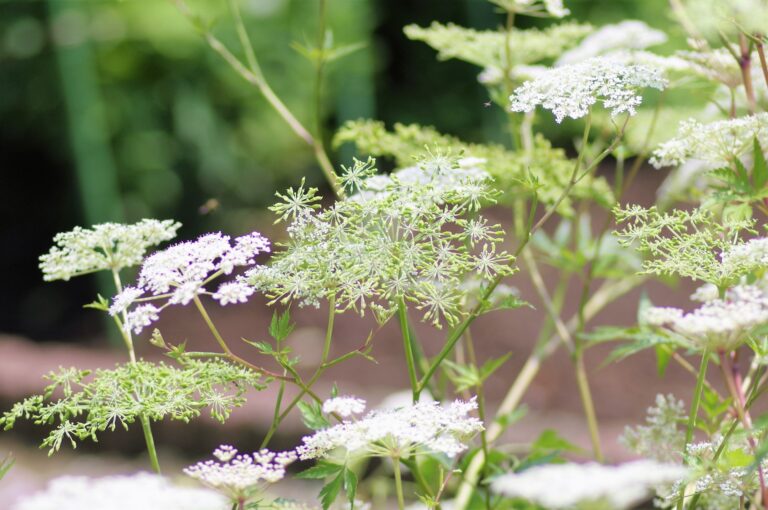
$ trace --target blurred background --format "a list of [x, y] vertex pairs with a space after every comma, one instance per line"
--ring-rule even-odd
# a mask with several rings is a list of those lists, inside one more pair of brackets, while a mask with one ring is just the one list
[[[217, 229], [234, 236], [257, 229], [277, 241], [282, 234], [267, 209], [277, 191], [298, 183], [302, 176], [330, 196], [308, 147], [292, 133], [255, 90], [223, 62], [172, 4], [164, 0], [0, 0], [0, 165], [2, 181], [0, 249], [0, 403], [3, 409], [45, 385], [39, 376], [59, 366], [108, 367], [124, 358], [100, 313], [81, 309], [98, 294], [113, 291], [95, 276], [44, 284], [36, 262], [57, 232], [107, 221], [131, 222], [146, 217], [176, 219], [183, 223], [180, 240]], [[404, 37], [402, 27], [413, 22], [425, 26], [434, 20], [479, 28], [497, 29], [503, 19], [486, 0], [328, 0], [328, 23], [336, 45], [362, 43], [361, 49], [328, 65], [321, 120], [327, 142], [343, 121], [360, 118], [429, 125], [469, 141], [506, 141], [503, 112], [484, 106], [489, 97], [477, 81], [477, 68], [459, 61], [437, 62], [433, 49]], [[316, 41], [319, 0], [243, 0], [243, 15], [267, 80], [304, 124], [314, 126], [312, 66], [294, 47]], [[139, 429], [104, 435], [99, 444], [57, 454], [50, 462], [36, 445], [45, 433], [40, 428], [19, 426], [15, 431], [0, 434], [0, 455], [12, 450], [18, 463], [0, 486], [0, 507], [16, 495], [36, 489], [51, 474], [146, 468]], [[672, 369], [665, 380], [657, 379], [652, 358], [641, 357], [601, 370], [599, 354], [590, 361], [607, 450], [614, 460], [626, 455], [614, 441], [626, 423], [638, 422], [656, 393], [680, 386], [684, 398], [690, 381]], [[163, 456], [180, 464], [206, 456], [221, 441], [254, 448], [269, 423], [274, 390], [258, 394], [222, 428], [204, 418], [187, 427], [161, 426], [156, 434]], [[568, 357], [563, 353], [540, 375], [526, 400], [530, 416], [512, 431], [513, 439], [527, 440], [545, 427], [556, 428], [569, 440], [586, 447], [588, 443]], [[344, 393], [360, 394], [375, 402], [406, 386], [399, 342], [391, 342], [386, 329], [378, 335], [373, 353], [378, 365], [360, 359], [340, 367], [319, 387], [322, 395], [337, 381]], [[541, 316], [536, 310], [522, 310], [479, 323], [476, 335], [483, 356], [514, 352], [490, 398], [500, 397], [530, 351]], [[666, 0], [567, 0], [573, 19], [598, 25], [636, 18], [671, 34], [662, 52], [681, 46], [682, 37], [669, 16]], [[263, 337], [272, 311], [257, 301], [244, 306], [221, 309], [215, 317], [226, 333], [253, 338]], [[298, 327], [291, 340], [308, 368], [319, 356], [324, 310], [293, 310]], [[192, 312], [178, 308], [162, 318], [164, 336], [202, 346], [210, 341], [202, 324]], [[233, 25], [224, 3], [190, 3], [212, 21], [216, 34], [233, 49], [237, 47]], [[372, 323], [345, 316], [340, 322], [333, 348], [341, 352], [361, 345]], [[664, 174], [650, 169], [642, 172], [631, 199], [649, 204]], [[607, 310], [608, 323], [632, 322], [638, 301], [636, 292]], [[298, 419], [292, 419], [276, 443], [291, 446], [304, 429]], [[348, 146], [330, 153], [335, 165], [349, 164], [354, 153]], [[553, 131], [556, 145], [572, 147], [567, 130]], [[659, 302], [687, 295], [686, 290], [650, 291], [664, 293]], [[428, 349], [439, 350], [439, 337], [424, 330]], [[144, 357], [158, 357], [157, 351], [143, 341], [138, 350]], [[517, 26], [551, 24], [526, 17]]]

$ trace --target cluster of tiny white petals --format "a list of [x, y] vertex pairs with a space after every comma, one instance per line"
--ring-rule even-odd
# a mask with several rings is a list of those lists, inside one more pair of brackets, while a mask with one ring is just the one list
[[[256, 265], [255, 256], [270, 251], [269, 241], [257, 232], [235, 238], [233, 243], [229, 237], [220, 233], [202, 235], [197, 241], [183, 242], [152, 254], [143, 261], [136, 286], [127, 287], [113, 299], [109, 312], [114, 315], [126, 312], [124, 328], [137, 334], [159, 318], [158, 314], [166, 305], [159, 307], [152, 304], [143, 304], [130, 308], [138, 300], [167, 299], [167, 304], [177, 304], [186, 305], [200, 295], [207, 292], [205, 285], [216, 276], [231, 274], [236, 267]], [[212, 296], [222, 305], [245, 302], [255, 292], [253, 288], [240, 280], [221, 284]]]
[[572, 64], [619, 50], [637, 50], [664, 43], [668, 40], [665, 33], [650, 27], [644, 22], [636, 20], [626, 20], [619, 23], [606, 25], [584, 38], [579, 45], [563, 53], [555, 64], [559, 66]]
[[220, 285], [216, 293], [213, 294], [213, 298], [217, 300], [222, 306], [235, 303], [245, 303], [251, 295], [253, 295], [255, 291], [253, 287], [242, 281], [230, 281]]
[[115, 296], [109, 309], [109, 314], [113, 316], [123, 313], [140, 297], [144, 294], [144, 290], [131, 286], [125, 286], [122, 291]]
[[754, 329], [768, 323], [768, 295], [759, 287], [752, 285], [740, 285], [729, 290], [723, 299], [716, 299], [705, 302], [702, 306], [687, 314], [676, 308], [653, 307], [644, 312], [643, 319], [647, 324], [665, 327], [681, 335], [691, 341], [694, 345], [702, 348], [731, 350], [740, 346]]
[[534, 13], [542, 9], [551, 16], [557, 18], [562, 18], [570, 14], [570, 10], [564, 7], [563, 0], [513, 0], [512, 5], [515, 9], [517, 11], [525, 13], [530, 12]]
[[174, 486], [166, 478], [146, 473], [127, 476], [112, 476], [94, 479], [76, 476], [66, 476], [52, 480], [44, 491], [22, 499], [13, 506], [13, 510], [134, 510], [140, 509], [153, 510], [226, 510], [231, 506], [224, 497], [208, 489], [180, 487]]
[[713, 301], [719, 298], [719, 292], [717, 288], [714, 284], [708, 283], [697, 288], [694, 292], [690, 297], [691, 301], [696, 301], [704, 303], [708, 302]]
[[466, 184], [483, 183], [491, 180], [490, 174], [483, 168], [486, 162], [483, 158], [466, 157], [458, 160], [458, 166], [454, 167], [447, 163], [443, 166], [434, 163], [407, 167], [398, 170], [389, 175], [376, 175], [367, 179], [359, 192], [349, 199], [356, 201], [364, 202], [373, 198], [380, 199], [388, 196], [396, 183], [400, 186], [430, 185], [434, 194], [439, 195]]
[[46, 281], [59, 280], [68, 280], [74, 276], [102, 270], [120, 270], [140, 263], [148, 248], [175, 237], [180, 224], [171, 220], [144, 219], [137, 223], [129, 225], [114, 223], [98, 224], [89, 229], [77, 227], [71, 231], [57, 234], [53, 239], [54, 245], [48, 253], [40, 257], [40, 267]]
[[343, 448], [350, 454], [360, 453], [378, 456], [386, 456], [394, 454], [405, 455], [421, 450], [445, 454], [451, 458], [468, 448], [464, 442], [483, 429], [482, 422], [469, 414], [478, 407], [475, 398], [468, 401], [457, 400], [448, 405], [441, 405], [436, 402], [422, 402], [394, 409], [385, 409], [372, 411], [359, 420], [347, 421], [319, 431], [303, 438], [303, 444], [296, 449], [302, 460], [324, 457], [335, 450]]
[[149, 326], [153, 323], [159, 320], [159, 314], [161, 310], [152, 304], [142, 304], [133, 309], [126, 314], [123, 326], [126, 331], [133, 331], [136, 335], [140, 334], [143, 329]]
[[656, 486], [676, 481], [686, 475], [686, 469], [676, 464], [659, 463], [655, 461], [643, 460], [616, 466], [607, 466], [594, 463], [586, 464], [553, 464], [535, 467], [519, 473], [502, 475], [494, 480], [491, 485], [492, 490], [507, 497], [524, 499], [535, 503], [549, 510], [561, 510], [577, 508], [606, 508], [612, 510], [619, 510], [631, 508], [648, 497]]
[[690, 159], [705, 161], [711, 168], [732, 164], [733, 160], [749, 150], [753, 147], [753, 141], [756, 137], [763, 147], [768, 146], [768, 113], [760, 113], [754, 115], [733, 119], [717, 121], [704, 124], [692, 119], [682, 122], [675, 138], [661, 144], [655, 151], [650, 161], [657, 168], [679, 165]]
[[363, 413], [366, 408], [366, 401], [355, 397], [336, 397], [325, 401], [323, 404], [322, 409], [323, 413], [330, 414], [337, 414], [342, 417], [346, 418], [354, 415]]
[[274, 483], [284, 478], [287, 466], [296, 460], [297, 456], [294, 451], [276, 452], [265, 449], [249, 454], [239, 454], [235, 448], [229, 445], [222, 445], [214, 451], [215, 459], [200, 462], [184, 469], [184, 473], [208, 486], [226, 494], [230, 497], [235, 499], [246, 495], [263, 483]]
[[723, 265], [730, 267], [768, 268], [768, 238], [755, 238], [743, 244], [733, 246], [731, 249], [721, 255]]
[[586, 116], [593, 105], [599, 101], [614, 116], [624, 113], [634, 115], [638, 106], [642, 103], [642, 97], [637, 93], [638, 89], [650, 87], [661, 90], [667, 85], [659, 70], [642, 65], [625, 65], [610, 58], [596, 57], [579, 63], [553, 68], [531, 81], [525, 83], [510, 96], [512, 112], [530, 112], [540, 105], [553, 113], [558, 124], [566, 117], [576, 119]]

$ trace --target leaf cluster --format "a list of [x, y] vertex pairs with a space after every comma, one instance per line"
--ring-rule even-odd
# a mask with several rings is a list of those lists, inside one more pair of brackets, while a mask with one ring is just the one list
[[163, 363], [140, 362], [118, 365], [111, 370], [99, 369], [94, 372], [72, 368], [51, 372], [46, 378], [51, 381], [42, 395], [31, 396], [16, 404], [0, 418], [0, 426], [7, 430], [13, 427], [18, 419], [27, 419], [38, 425], [55, 427], [40, 446], [49, 448], [49, 454], [59, 450], [63, 442], [68, 441], [74, 449], [78, 442], [89, 438], [97, 442], [97, 434], [107, 430], [114, 431], [118, 425], [126, 429], [138, 419], [146, 418], [156, 422], [166, 418], [187, 422], [199, 416], [204, 408], [208, 408], [211, 416], [221, 422], [226, 420], [233, 409], [245, 403], [245, 391], [250, 388], [263, 389], [259, 375], [251, 371], [220, 360], [205, 361], [188, 359], [180, 369]]

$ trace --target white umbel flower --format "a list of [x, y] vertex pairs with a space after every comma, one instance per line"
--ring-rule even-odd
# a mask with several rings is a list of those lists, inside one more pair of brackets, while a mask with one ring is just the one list
[[365, 400], [353, 397], [337, 397], [324, 401], [322, 408], [323, 413], [328, 414], [337, 414], [342, 417], [346, 418], [354, 415], [363, 413], [366, 408], [366, 402]]
[[40, 257], [40, 267], [46, 281], [59, 280], [69, 280], [71, 277], [103, 270], [120, 270], [140, 263], [148, 248], [175, 237], [180, 224], [171, 220], [144, 219], [137, 223], [129, 225], [114, 223], [95, 224], [91, 229], [76, 227], [71, 231], [57, 234], [54, 238], [54, 245], [48, 253]]
[[636, 20], [626, 20], [619, 23], [606, 25], [584, 38], [579, 45], [565, 52], [556, 62], [558, 66], [574, 64], [591, 58], [603, 55], [619, 50], [638, 50], [667, 42], [667, 37], [665, 33], [650, 27], [644, 22]]
[[638, 89], [651, 87], [661, 90], [667, 85], [658, 70], [642, 65], [625, 65], [610, 58], [596, 57], [579, 63], [550, 69], [535, 79], [525, 83], [510, 96], [512, 112], [529, 112], [540, 106], [553, 112], [558, 123], [566, 117], [576, 119], [586, 116], [594, 104], [599, 102], [615, 116], [624, 113], [634, 115], [638, 106], [642, 103], [642, 97], [638, 93]]
[[694, 311], [685, 314], [681, 309], [654, 307], [645, 311], [643, 318], [647, 324], [668, 328], [692, 342], [695, 346], [712, 350], [731, 350], [740, 346], [754, 329], [768, 323], [768, 295], [757, 286], [744, 285], [733, 288], [726, 293], [725, 299], [716, 299], [708, 301]]
[[764, 268], [768, 268], [768, 238], [755, 238], [743, 244], [734, 246], [728, 251], [722, 254], [721, 258], [724, 266], [731, 267]]
[[468, 414], [477, 408], [476, 400], [466, 401], [457, 400], [450, 404], [443, 406], [436, 402], [422, 402], [396, 409], [372, 411], [360, 420], [346, 421], [303, 438], [303, 444], [296, 449], [302, 460], [324, 457], [333, 451], [342, 448], [349, 454], [363, 453], [376, 456], [407, 455], [420, 450], [441, 453], [453, 457], [468, 448], [464, 442], [483, 429], [482, 422]]
[[230, 506], [225, 498], [207, 489], [179, 487], [172, 485], [166, 478], [146, 473], [127, 476], [113, 476], [93, 479], [85, 477], [69, 476], [53, 479], [44, 491], [23, 499], [15, 504], [12, 510], [187, 510], [228, 510]]
[[631, 508], [651, 494], [655, 486], [678, 481], [686, 475], [686, 470], [681, 466], [673, 464], [664, 464], [653, 461], [643, 460], [616, 466], [606, 466], [594, 463], [584, 464], [553, 464], [531, 468], [520, 473], [503, 475], [492, 482], [491, 490], [507, 497], [524, 499], [535, 503], [549, 510], [564, 510], [598, 508], [609, 510], [621, 510]]
[[287, 466], [296, 460], [296, 453], [292, 451], [278, 453], [265, 449], [249, 454], [238, 454], [237, 450], [229, 445], [222, 445], [214, 451], [215, 460], [203, 461], [184, 469], [184, 473], [211, 488], [218, 490], [234, 500], [249, 497], [264, 484], [277, 482], [285, 476]]
[[245, 303], [251, 295], [253, 295], [255, 291], [253, 287], [242, 281], [233, 281], [231, 282], [226, 282], [219, 286], [217, 292], [213, 294], [213, 298], [215, 299], [223, 306], [236, 303]]
[[692, 119], [682, 122], [676, 137], [660, 145], [655, 151], [650, 161], [656, 168], [679, 165], [690, 159], [701, 160], [712, 168], [728, 165], [753, 147], [753, 141], [756, 137], [763, 147], [768, 147], [768, 113], [761, 113], [740, 118], [718, 121], [704, 124]]

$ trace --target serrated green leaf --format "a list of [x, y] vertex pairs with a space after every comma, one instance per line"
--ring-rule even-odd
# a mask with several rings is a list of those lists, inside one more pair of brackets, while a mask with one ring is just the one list
[[491, 359], [484, 364], [480, 369], [480, 375], [481, 381], [485, 381], [489, 377], [499, 368], [510, 358], [512, 353], [510, 352], [498, 358]]
[[334, 502], [337, 498], [343, 484], [344, 478], [344, 471], [340, 471], [336, 477], [330, 482], [324, 485], [319, 494], [323, 510], [327, 510]]
[[329, 422], [323, 414], [320, 406], [318, 403], [314, 402], [309, 403], [301, 401], [297, 405], [302, 415], [302, 420], [305, 425], [312, 430], [319, 430], [330, 426]]
[[753, 186], [755, 191], [760, 190], [765, 186], [768, 181], [768, 166], [758, 139], [756, 136], [753, 141], [753, 173], [752, 171]]
[[350, 510], [354, 505], [358, 481], [357, 475], [351, 470], [345, 467], [344, 472], [344, 489], [347, 495], [348, 500], [350, 504]]
[[324, 479], [330, 476], [338, 474], [345, 467], [328, 461], [322, 460], [315, 465], [297, 474], [296, 477], [302, 479]]
[[287, 309], [282, 315], [277, 311], [273, 313], [269, 328], [269, 335], [278, 342], [281, 342], [287, 338], [293, 330], [294, 326], [290, 321], [290, 313]]
[[576, 452], [581, 451], [581, 449], [561, 436], [553, 429], [545, 429], [532, 444], [532, 450], [537, 451], [567, 451]]

